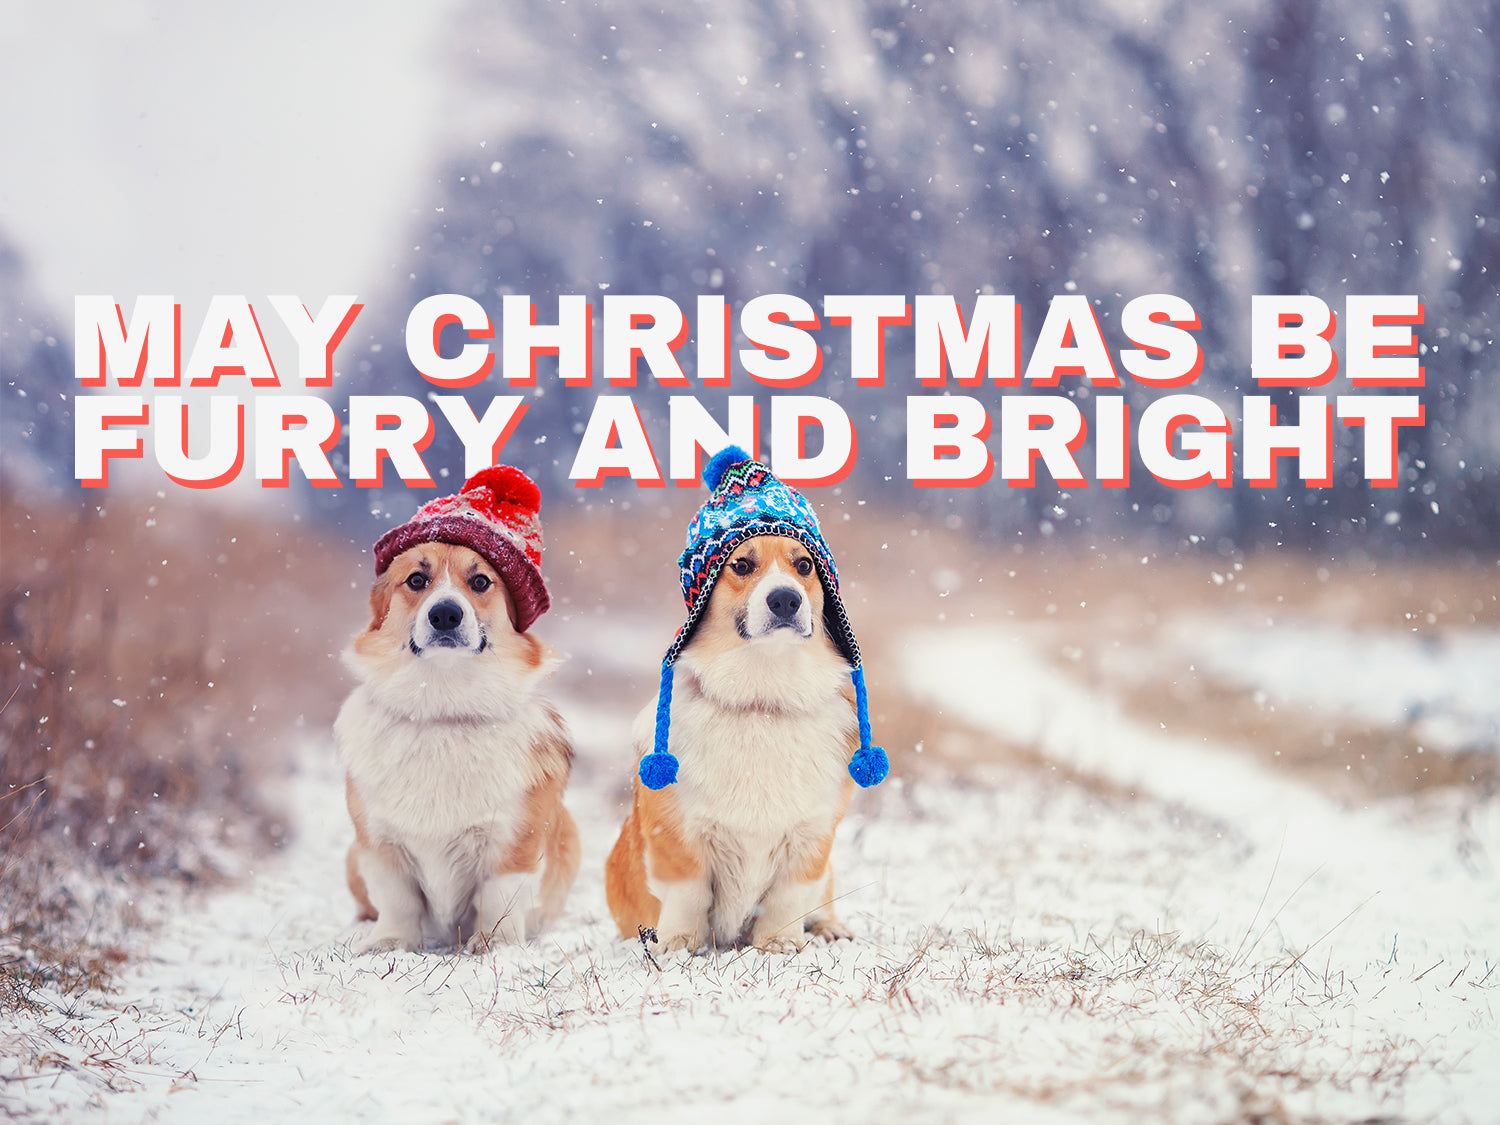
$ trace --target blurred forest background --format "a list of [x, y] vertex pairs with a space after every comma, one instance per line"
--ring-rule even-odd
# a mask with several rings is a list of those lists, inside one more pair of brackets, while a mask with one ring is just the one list
[[[1158, 290], [1184, 296], [1199, 313], [1206, 366], [1193, 390], [1218, 400], [1233, 421], [1249, 382], [1248, 314], [1251, 294], [1312, 292], [1340, 311], [1348, 293], [1417, 293], [1424, 303], [1425, 426], [1401, 430], [1402, 485], [1372, 490], [1360, 476], [1357, 430], [1339, 425], [1333, 487], [1304, 490], [1284, 463], [1281, 489], [1169, 490], [1137, 466], [1129, 491], [1097, 489], [912, 490], [900, 463], [909, 380], [893, 377], [882, 390], [849, 386], [846, 356], [834, 350], [811, 392], [842, 399], [861, 434], [861, 460], [847, 486], [861, 498], [989, 535], [1128, 536], [1139, 533], [1235, 548], [1295, 542], [1322, 551], [1494, 548], [1500, 526], [1500, 384], [1490, 376], [1500, 262], [1500, 3], [1237, 0], [1215, 6], [1139, 0], [1080, 5], [1046, 0], [918, 5], [901, 2], [634, 5], [519, 2], [457, 6], [440, 60], [450, 82], [437, 177], [408, 230], [388, 232], [395, 269], [360, 292], [369, 305], [343, 349], [336, 394], [429, 394], [399, 345], [407, 311], [427, 294], [470, 294], [497, 317], [501, 294], [530, 293], [543, 321], [554, 317], [557, 293], [614, 293], [665, 293], [690, 311], [694, 293], [723, 293], [735, 307], [759, 293], [890, 293], [1015, 293], [1027, 352], [1054, 293], [1087, 293], [1113, 350], [1125, 345], [1115, 320], [1127, 299]], [[43, 308], [28, 293], [26, 265], [13, 245], [0, 252], [0, 344], [6, 457], [63, 482], [71, 477], [69, 310]], [[543, 369], [525, 429], [554, 436], [544, 445], [514, 443], [505, 454], [563, 494], [574, 442], [600, 388], [566, 389]], [[382, 498], [348, 488], [307, 498], [362, 538], [373, 509], [401, 519], [424, 495], [401, 485]], [[441, 485], [462, 475], [461, 447], [444, 424], [425, 456]], [[665, 395], [646, 378], [634, 393], [653, 439], [665, 437]], [[909, 332], [889, 333], [889, 370], [910, 372]], [[712, 410], [723, 393], [768, 393], [740, 375], [728, 391], [694, 391]], [[464, 393], [478, 403], [509, 389], [494, 375]], [[1136, 410], [1155, 393], [1126, 382]], [[1283, 417], [1295, 417], [1295, 390], [1284, 389]]]

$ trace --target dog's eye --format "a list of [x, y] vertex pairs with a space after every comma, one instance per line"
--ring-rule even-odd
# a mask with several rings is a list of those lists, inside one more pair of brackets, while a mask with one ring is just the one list
[[493, 584], [492, 580], [486, 575], [482, 574], [477, 574], [469, 580], [469, 586], [475, 593], [482, 593], [489, 589]]
[[406, 580], [405, 585], [414, 591], [423, 589], [429, 584], [429, 580], [427, 576], [420, 572], [414, 572]]
[[754, 562], [749, 557], [741, 557], [733, 560], [730, 564], [730, 568], [737, 576], [745, 576], [751, 573], [755, 568]]
[[798, 574], [804, 576], [811, 574], [814, 568], [814, 564], [810, 558], [804, 557], [798, 559], [794, 565]]

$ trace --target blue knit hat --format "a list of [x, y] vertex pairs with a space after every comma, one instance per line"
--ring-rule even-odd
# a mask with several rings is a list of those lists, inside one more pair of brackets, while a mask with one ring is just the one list
[[852, 667], [860, 743], [847, 768], [861, 788], [876, 785], [888, 774], [889, 764], [883, 748], [872, 746], [865, 681], [858, 647], [839, 593], [837, 569], [809, 502], [795, 489], [777, 479], [768, 467], [731, 445], [714, 456], [705, 467], [702, 478], [712, 494], [689, 525], [685, 549], [679, 561], [688, 616], [663, 660], [653, 748], [639, 760], [639, 778], [649, 789], [658, 790], [676, 781], [678, 761], [668, 750], [674, 664], [701, 621], [721, 570], [735, 549], [750, 538], [769, 535], [790, 537], [802, 543], [811, 554], [825, 593], [824, 620], [832, 641]]

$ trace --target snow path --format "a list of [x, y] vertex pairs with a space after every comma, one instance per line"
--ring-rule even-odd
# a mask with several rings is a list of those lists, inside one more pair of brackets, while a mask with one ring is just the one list
[[897, 778], [859, 797], [835, 849], [842, 913], [860, 940], [792, 957], [744, 953], [662, 959], [659, 971], [615, 935], [603, 905], [602, 862], [623, 814], [624, 717], [580, 699], [560, 699], [581, 748], [569, 801], [583, 833], [584, 865], [562, 924], [531, 946], [474, 956], [400, 954], [356, 959], [342, 861], [350, 834], [330, 748], [314, 743], [290, 790], [299, 836], [241, 888], [209, 897], [165, 925], [107, 1003], [85, 1016], [130, 1059], [109, 1089], [83, 1068], [24, 1085], [22, 1110], [65, 1119], [140, 1121], [512, 1120], [745, 1121], [814, 1113], [839, 1121], [1215, 1121], [1281, 1113], [1288, 1120], [1397, 1116], [1454, 1122], [1485, 1120], [1500, 1101], [1500, 1050], [1494, 1001], [1500, 955], [1500, 897], [1490, 859], [1500, 852], [1500, 821], [1488, 805], [1445, 820], [1444, 811], [1393, 805], [1351, 812], [1234, 754], [1145, 728], [1042, 661], [1023, 633], [954, 629], [912, 636], [904, 651], [911, 687], [967, 723], [1040, 746], [1052, 758], [1140, 793], [1110, 795], [1019, 768], [985, 767], [982, 783]]
[[1350, 630], [1331, 625], [1307, 623], [1266, 625], [1243, 619], [1209, 623], [1196, 617], [1174, 622], [1167, 635], [1170, 643], [1216, 678], [1243, 687], [1257, 688], [1272, 700], [1293, 704], [1332, 718], [1353, 717], [1399, 730], [1409, 727], [1414, 736], [1436, 750], [1500, 751], [1500, 700], [1496, 669], [1500, 667], [1500, 630], [1475, 629], [1423, 634], [1385, 629]]
[[[1325, 929], [1339, 920], [1331, 911], [1359, 908], [1363, 920], [1350, 931], [1398, 934], [1404, 920], [1428, 918], [1442, 921], [1441, 936], [1431, 944], [1442, 956], [1500, 954], [1500, 884], [1495, 863], [1500, 851], [1494, 804], [1469, 810], [1468, 863], [1460, 862], [1461, 834], [1436, 829], [1411, 801], [1390, 802], [1361, 810], [1348, 810], [1300, 782], [1275, 776], [1248, 756], [1198, 738], [1179, 737], [1129, 717], [1116, 700], [1087, 692], [1063, 671], [1048, 664], [1037, 632], [975, 628], [929, 630], [912, 636], [906, 651], [906, 675], [912, 690], [942, 707], [947, 713], [1018, 744], [1038, 747], [1047, 757], [1120, 786], [1218, 819], [1262, 853], [1278, 854], [1296, 879], [1318, 870], [1325, 880], [1308, 885], [1321, 906], [1305, 903]], [[1423, 928], [1414, 926], [1406, 941], [1427, 942]], [[1369, 925], [1379, 915], [1383, 930]]]
[[[1018, 745], [1036, 747], [1049, 759], [1175, 809], [1216, 819], [1224, 836], [1242, 841], [1246, 862], [1234, 864], [1196, 893], [1193, 905], [1206, 928], [1191, 931], [1210, 941], [1234, 943], [1233, 926], [1213, 925], [1207, 915], [1234, 921], [1240, 908], [1262, 898], [1277, 905], [1272, 941], [1292, 951], [1312, 947], [1308, 961], [1356, 979], [1380, 962], [1399, 957], [1458, 985], [1477, 966], [1477, 980], [1500, 962], [1500, 811], [1493, 800], [1467, 804], [1453, 794], [1391, 801], [1360, 809], [1347, 809], [1298, 781], [1276, 776], [1247, 755], [1201, 738], [1179, 737], [1131, 718], [1116, 700], [1090, 692], [1046, 658], [1045, 627], [973, 627], [924, 630], [909, 637], [903, 670], [911, 690], [949, 715]], [[1446, 989], [1410, 992], [1408, 1009], [1379, 1007], [1389, 1027], [1420, 1038], [1419, 1028], [1444, 1040], [1445, 1063], [1460, 1065], [1484, 1094], [1468, 1105], [1500, 1106], [1500, 1031], [1496, 1027], [1493, 993], [1497, 970], [1482, 994]], [[1296, 634], [1309, 645], [1315, 637], [1327, 642], [1322, 653], [1301, 650], [1302, 668], [1333, 668], [1357, 636], [1305, 630]], [[1370, 1016], [1377, 1007], [1366, 1001], [1358, 1005]]]

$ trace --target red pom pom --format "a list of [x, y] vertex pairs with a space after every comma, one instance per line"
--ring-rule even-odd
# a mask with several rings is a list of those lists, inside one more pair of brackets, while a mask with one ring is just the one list
[[[478, 472], [465, 483], [461, 491], [473, 506], [491, 518], [498, 518], [498, 508], [500, 504], [512, 505], [528, 513], [538, 514], [540, 505], [540, 492], [538, 486], [521, 471], [511, 466], [496, 466]], [[488, 502], [481, 496], [486, 490], [494, 500]]]

